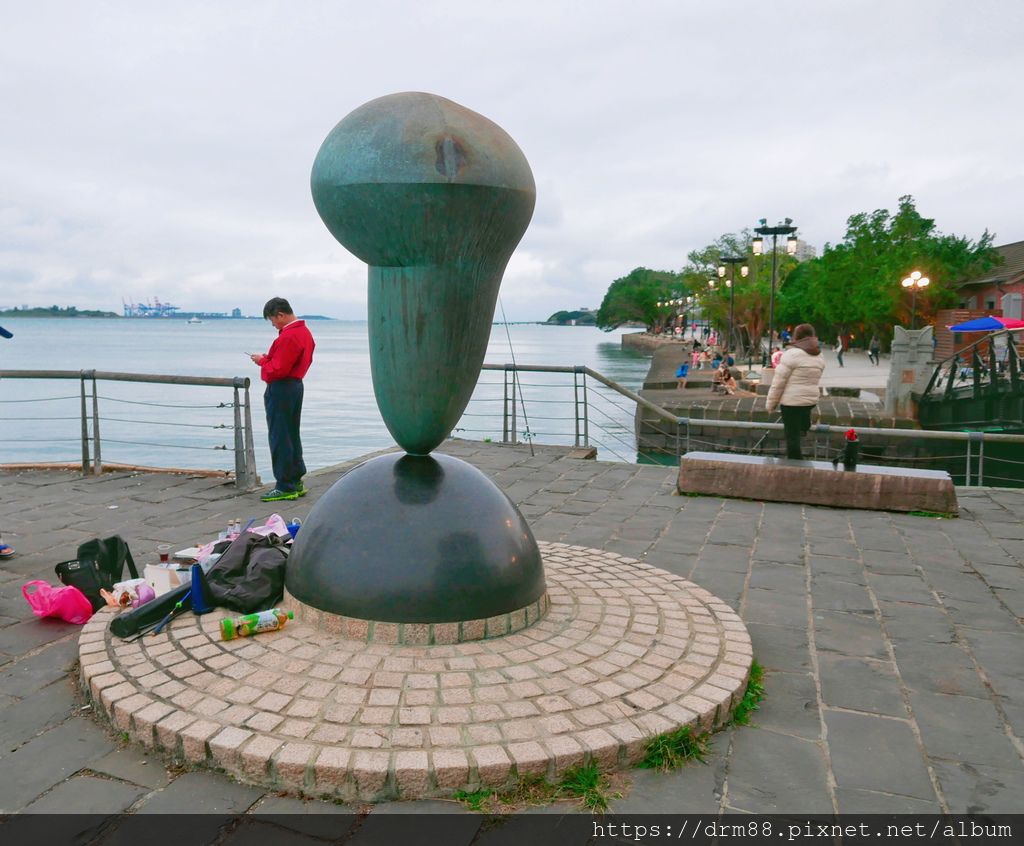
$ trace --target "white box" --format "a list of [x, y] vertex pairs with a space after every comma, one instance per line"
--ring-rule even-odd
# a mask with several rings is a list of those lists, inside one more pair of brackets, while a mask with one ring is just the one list
[[180, 571], [176, 568], [166, 567], [156, 564], [148, 564], [144, 569], [143, 577], [159, 596], [181, 585], [189, 575], [189, 571]]

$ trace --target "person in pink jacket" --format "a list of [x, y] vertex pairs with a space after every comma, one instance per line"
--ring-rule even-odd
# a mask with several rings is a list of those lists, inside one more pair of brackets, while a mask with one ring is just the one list
[[770, 414], [778, 407], [781, 411], [787, 449], [787, 458], [802, 460], [801, 437], [810, 429], [811, 411], [817, 403], [820, 392], [819, 385], [825, 364], [814, 328], [809, 324], [800, 324], [794, 329], [793, 340], [779, 359], [766, 401], [766, 409]]

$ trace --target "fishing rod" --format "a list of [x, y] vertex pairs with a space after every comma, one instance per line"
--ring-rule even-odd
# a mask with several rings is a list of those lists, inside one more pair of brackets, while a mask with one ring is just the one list
[[525, 406], [525, 401], [519, 381], [518, 373], [512, 341], [509, 329], [509, 325], [505, 314], [502, 301], [499, 294], [498, 303], [500, 308], [510, 350], [513, 367], [513, 381], [514, 391], [518, 393], [525, 426], [524, 437], [528, 442], [530, 449], [531, 457], [535, 457], [535, 452], [526, 411]]

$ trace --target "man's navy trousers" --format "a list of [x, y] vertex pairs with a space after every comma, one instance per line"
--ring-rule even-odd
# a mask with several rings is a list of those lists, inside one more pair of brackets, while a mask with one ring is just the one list
[[264, 395], [264, 401], [269, 433], [269, 442], [276, 489], [287, 492], [296, 491], [307, 470], [303, 460], [300, 432], [300, 423], [304, 389], [302, 380], [294, 378], [285, 378], [268, 383]]

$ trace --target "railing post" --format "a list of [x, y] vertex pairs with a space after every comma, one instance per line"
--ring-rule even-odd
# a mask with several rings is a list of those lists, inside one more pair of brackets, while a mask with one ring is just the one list
[[503, 428], [502, 435], [502, 443], [509, 443], [509, 407], [508, 384], [508, 365], [503, 371], [503, 417], [502, 424]]
[[98, 390], [95, 375], [95, 371], [91, 371], [92, 375], [93, 437], [94, 442], [93, 461], [93, 471], [94, 475], [102, 475], [101, 439], [100, 434], [98, 400]]
[[510, 420], [510, 427], [511, 443], [518, 443], [517, 422], [517, 373], [514, 365], [511, 365], [512, 379], [511, 411]]
[[966, 443], [966, 457], [965, 480], [965, 486], [970, 487], [971, 469], [971, 447], [972, 439], [969, 437]]
[[579, 370], [575, 368], [573, 373], [574, 379], [574, 422], [575, 430], [574, 447], [580, 447], [580, 419], [579, 408], [580, 404], [579, 389]]
[[90, 474], [91, 470], [90, 463], [89, 442], [88, 419], [85, 388], [85, 384], [87, 371], [81, 371], [80, 378], [81, 437], [82, 457], [82, 470], [83, 476]]
[[977, 443], [978, 447], [978, 472], [974, 474], [974, 483], [979, 487], [983, 484], [985, 479], [982, 466], [985, 460], [985, 432], [969, 432], [967, 441], [968, 461], [970, 464], [971, 458], [971, 447], [972, 443]]
[[237, 385], [233, 389], [233, 410], [234, 444], [235, 473], [236, 487], [244, 490], [247, 486], [247, 470], [245, 464], [244, 437], [242, 429], [242, 420], [239, 389]]
[[587, 376], [585, 368], [583, 371], [583, 381], [582, 385], [583, 391], [583, 445], [589, 447], [589, 412], [588, 397]]
[[1016, 346], [1011, 336], [1009, 343], [1008, 356], [1008, 362], [1010, 373], [1010, 384], [1012, 392], [1016, 392], [1019, 387], [1020, 376], [1019, 371], [1019, 357]]
[[250, 489], [256, 487], [259, 482], [256, 467], [252, 424], [251, 403], [249, 379], [246, 378], [244, 387], [245, 409], [244, 415], [245, 437], [245, 452], [247, 485]]

